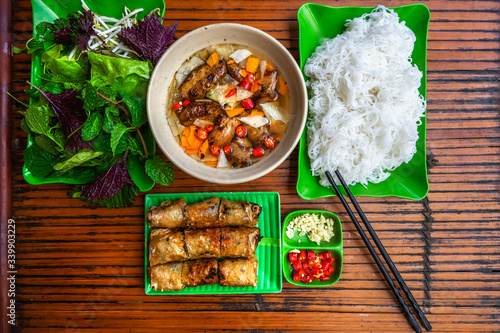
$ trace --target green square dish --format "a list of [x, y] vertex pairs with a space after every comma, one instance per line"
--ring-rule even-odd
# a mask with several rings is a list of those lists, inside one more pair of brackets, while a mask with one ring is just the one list
[[[125, 0], [118, 2], [110, 2], [95, 0], [85, 0], [85, 2], [91, 10], [101, 15], [117, 18], [121, 18], [123, 12], [125, 7], [131, 9], [144, 8], [144, 11], [138, 13], [138, 18], [141, 19], [155, 9], [159, 9], [160, 15], [163, 16], [165, 11], [165, 4], [163, 0]], [[75, 11], [82, 10], [81, 0], [32, 0], [33, 16], [33, 27], [35, 28], [37, 24], [44, 21], [51, 22], [58, 18], [65, 18], [70, 13]], [[141, 163], [137, 157], [131, 156], [127, 161], [127, 165], [131, 178], [141, 191], [147, 191], [153, 188], [154, 183], [146, 174], [144, 168], [144, 163]], [[34, 177], [27, 168], [23, 165], [23, 175], [26, 181], [31, 184], [36, 185], [52, 183], [78, 184], [79, 182], [70, 177], [61, 177], [50, 175], [43, 177]], [[32, 57], [31, 72], [31, 82], [38, 86], [40, 82], [39, 74], [43, 73], [43, 68], [40, 57]], [[156, 147], [154, 138], [148, 126], [143, 132], [144, 139], [149, 153], [154, 155]], [[27, 144], [28, 148], [34, 142], [29, 135]], [[32, 35], [37, 36], [34, 30]]]
[[[197, 295], [220, 294], [276, 293], [282, 291], [281, 258], [280, 200], [278, 192], [221, 192], [219, 193], [193, 193], [149, 194], [145, 196], [145, 230], [144, 249], [145, 261], [144, 265], [145, 283], [145, 292], [149, 295]], [[257, 287], [228, 287], [217, 285], [207, 285], [196, 287], [188, 287], [179, 291], [157, 291], [152, 288], [150, 278], [148, 274], [148, 264], [149, 260], [148, 241], [152, 229], [149, 225], [146, 216], [150, 206], [158, 206], [162, 201], [184, 198], [187, 204], [192, 204], [215, 196], [232, 200], [247, 200], [262, 206], [262, 212], [259, 218], [258, 226], [261, 230], [262, 239], [257, 247], [256, 256], [258, 259], [258, 282]]]
[[[294, 285], [302, 287], [324, 287], [333, 285], [340, 279], [342, 271], [343, 261], [343, 244], [342, 229], [340, 219], [333, 213], [327, 211], [317, 210], [300, 210], [288, 214], [283, 223], [282, 230], [282, 252], [283, 274], [288, 282]], [[295, 249], [302, 250], [312, 250], [316, 253], [321, 253], [326, 251], [330, 252], [332, 258], [334, 258], [334, 270], [329, 280], [324, 281], [314, 280], [308, 284], [293, 281], [292, 276], [292, 265], [288, 258], [288, 252]], [[295, 232], [295, 236], [290, 240], [286, 235], [286, 231], [291, 220], [298, 216], [305, 214], [314, 214], [322, 216], [332, 219], [334, 222], [333, 230], [335, 235], [327, 242], [321, 240], [320, 245], [308, 239], [307, 235], [299, 236], [298, 232]]]
[[[418, 128], [419, 138], [416, 144], [417, 150], [411, 161], [403, 164], [392, 172], [388, 179], [377, 184], [370, 183], [365, 187], [359, 183], [349, 187], [354, 196], [360, 196], [381, 197], [392, 196], [414, 200], [420, 200], [427, 195], [429, 188], [427, 176], [426, 155], [426, 118], [424, 117]], [[355, 18], [372, 11], [374, 7], [332, 7], [318, 4], [306, 3], [298, 9], [300, 66], [302, 71], [307, 60], [323, 40], [333, 38], [344, 31], [346, 20]], [[405, 21], [407, 26], [415, 33], [416, 39], [414, 50], [412, 56], [412, 61], [423, 73], [419, 92], [426, 98], [426, 72], [427, 50], [427, 38], [430, 15], [429, 9], [425, 5], [417, 3], [398, 7], [391, 7], [399, 15], [400, 21]], [[319, 183], [319, 178], [312, 175], [310, 168], [310, 162], [307, 150], [307, 125], [302, 134], [299, 145], [298, 178], [296, 189], [300, 197], [307, 200], [335, 196], [331, 188], [322, 187]], [[342, 187], [341, 191], [346, 194]], [[308, 78], [304, 75], [305, 81]]]

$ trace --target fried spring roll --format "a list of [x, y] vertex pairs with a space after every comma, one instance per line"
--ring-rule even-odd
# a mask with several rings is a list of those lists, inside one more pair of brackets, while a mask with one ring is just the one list
[[221, 244], [220, 240], [221, 234], [220, 228], [204, 228], [202, 229], [185, 229], [184, 234], [185, 244], [189, 259], [214, 258], [219, 258], [221, 254], [220, 246]]
[[218, 227], [219, 210], [219, 206], [220, 198], [214, 197], [194, 204], [187, 205], [185, 210], [185, 214], [187, 221], [188, 227], [193, 228]]
[[173, 263], [163, 264], [155, 266], [150, 268], [151, 284], [152, 288], [157, 291], [176, 290], [181, 290], [185, 287], [182, 281], [183, 262], [175, 262]]
[[185, 217], [184, 213], [186, 206], [186, 201], [182, 198], [174, 201], [170, 201], [170, 200], [162, 202], [160, 206], [151, 206], [147, 214], [147, 218], [150, 223], [151, 227], [176, 228], [183, 228], [187, 226]]
[[245, 226], [252, 227], [258, 224], [259, 216], [263, 208], [256, 204], [245, 201], [236, 201], [225, 199], [221, 199], [219, 210], [219, 227], [232, 226]]
[[185, 286], [190, 287], [195, 287], [204, 285], [215, 284], [219, 283], [218, 270], [218, 263], [216, 259], [202, 259], [198, 260], [194, 260], [185, 262], [182, 269], [182, 282]]
[[150, 266], [176, 261], [182, 261], [187, 259], [188, 257], [184, 247], [184, 234], [180, 231], [169, 229], [156, 229], [151, 232], [149, 247], [149, 256]]
[[255, 227], [249, 228], [242, 227], [236, 228], [227, 227], [225, 228], [221, 228], [221, 257], [240, 258], [242, 257], [247, 258], [255, 257], [255, 253], [259, 242], [261, 240], [260, 229]]
[[219, 263], [219, 285], [224, 286], [240, 287], [247, 286], [256, 287], [258, 282], [257, 272], [258, 268], [258, 258], [252, 258], [250, 259], [232, 259], [224, 260]]

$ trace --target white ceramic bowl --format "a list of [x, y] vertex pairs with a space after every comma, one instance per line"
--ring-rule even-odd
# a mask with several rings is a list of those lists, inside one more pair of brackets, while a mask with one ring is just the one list
[[[171, 162], [189, 175], [204, 181], [221, 184], [231, 184], [247, 182], [263, 176], [278, 167], [289, 155], [293, 150], [298, 142], [306, 122], [307, 112], [307, 94], [305, 84], [300, 70], [295, 60], [282, 44], [266, 33], [250, 26], [230, 23], [220, 23], [199, 28], [178, 39], [164, 54], [153, 71], [148, 90], [147, 103], [148, 117], [152, 132], [159, 147]], [[232, 43], [242, 45], [258, 51], [274, 63], [287, 83], [290, 95], [291, 116], [286, 131], [277, 147], [267, 156], [248, 167], [229, 169], [218, 169], [204, 165], [186, 154], [176, 141], [170, 129], [166, 116], [167, 94], [171, 83], [177, 70], [191, 55], [206, 47], [225, 43]]]

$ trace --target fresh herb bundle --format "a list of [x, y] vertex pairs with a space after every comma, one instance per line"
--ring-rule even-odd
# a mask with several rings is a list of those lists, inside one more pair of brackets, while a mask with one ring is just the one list
[[[154, 156], [148, 150], [142, 133], [148, 129], [146, 107], [145, 103], [148, 85], [153, 66], [166, 49], [175, 40], [176, 24], [167, 28], [161, 24], [161, 19], [153, 13], [138, 21], [128, 15], [122, 28], [109, 28], [104, 21], [88, 11], [71, 13], [67, 18], [56, 19], [54, 23], [42, 22], [35, 27], [38, 36], [29, 41], [24, 50], [15, 48], [15, 52], [26, 51], [40, 58], [45, 72], [39, 76], [41, 84], [37, 86], [30, 83], [31, 89], [26, 92], [35, 102], [27, 106], [20, 126], [32, 137], [32, 143], [25, 151], [24, 158], [26, 167], [34, 177], [45, 177], [51, 175], [71, 178], [79, 184], [71, 195], [93, 204], [113, 208], [131, 206], [139, 190], [127, 171], [127, 159], [133, 157], [142, 161], [147, 175], [155, 182], [166, 186], [173, 182], [173, 167], [158, 156]], [[107, 27], [122, 43], [117, 53], [115, 45], [102, 38]]]

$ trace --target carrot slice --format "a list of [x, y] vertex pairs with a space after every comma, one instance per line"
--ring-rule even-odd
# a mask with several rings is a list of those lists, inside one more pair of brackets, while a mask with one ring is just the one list
[[282, 77], [280, 76], [276, 85], [276, 91], [281, 95], [285, 95], [287, 91], [287, 86]]
[[218, 54], [214, 52], [210, 56], [206, 61], [208, 65], [212, 67], [219, 62], [219, 59]]
[[245, 109], [243, 108], [233, 108], [235, 109], [227, 110], [226, 113], [230, 118], [237, 116], [242, 113], [243, 113]]
[[207, 155], [207, 151], [209, 148], [208, 140], [205, 140], [201, 146], [200, 147], [198, 151], [198, 155], [201, 159], [202, 155], [206, 156]]
[[263, 117], [265, 116], [264, 112], [259, 111], [254, 109], [254, 111], [253, 109], [249, 116], [251, 117], [254, 116], [263, 116]]
[[196, 149], [186, 149], [185, 152], [186, 154], [191, 155], [193, 154], [197, 154], [198, 150]]
[[272, 65], [268, 63], [266, 65], [266, 71], [274, 71], [274, 69]]
[[258, 58], [252, 57], [250, 56], [247, 60], [246, 64], [246, 68], [245, 68], [247, 72], [256, 73], [257, 70], [260, 62]]

